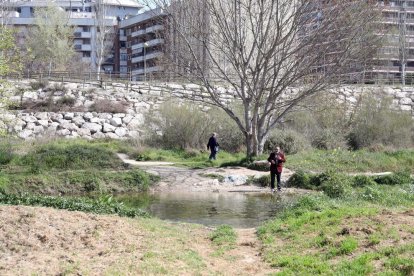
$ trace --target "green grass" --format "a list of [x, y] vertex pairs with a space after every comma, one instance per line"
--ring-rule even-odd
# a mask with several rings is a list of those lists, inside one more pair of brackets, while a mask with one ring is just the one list
[[217, 167], [226, 166], [230, 164], [240, 165], [241, 161], [244, 159], [245, 155], [244, 153], [229, 153], [224, 151], [220, 151], [216, 156], [217, 160], [208, 161], [210, 153], [206, 151], [192, 150], [170, 150], [147, 148], [139, 151], [129, 152], [130, 157], [138, 161], [159, 161], [172, 162], [179, 166], [183, 166], [192, 168], [196, 168]]
[[20, 193], [27, 192], [36, 194], [53, 195], [63, 194], [64, 195], [76, 195], [91, 194], [114, 193], [139, 192], [146, 191], [150, 185], [158, 181], [159, 176], [151, 175], [141, 170], [137, 169], [114, 171], [99, 170], [95, 169], [89, 170], [53, 171], [44, 171], [40, 173], [22, 172], [18, 173], [6, 172], [0, 172], [0, 191], [7, 193]]
[[[398, 225], [381, 220], [377, 217], [387, 218], [390, 210], [394, 212], [414, 208], [414, 189], [413, 184], [398, 185], [377, 185], [373, 187], [379, 195], [373, 199], [368, 199], [364, 196], [366, 187], [356, 187], [346, 197], [338, 198], [333, 198], [323, 195], [312, 195], [301, 197], [294, 203], [286, 208], [282, 214], [258, 228], [258, 235], [264, 246], [263, 253], [264, 258], [270, 265], [279, 269], [281, 275], [364, 275], [384, 273], [388, 275], [412, 275], [414, 267], [411, 260], [414, 259], [412, 238], [414, 234]], [[411, 239], [402, 240], [402, 231], [407, 235], [411, 235]], [[388, 244], [395, 244], [391, 248]]]
[[217, 250], [215, 251], [213, 255], [219, 257], [224, 255], [226, 251], [230, 250], [234, 248], [236, 243], [237, 235], [233, 228], [231, 226], [227, 225], [219, 225], [210, 235], [210, 241], [217, 246]]
[[407, 149], [407, 150], [376, 152], [371, 152], [364, 150], [353, 151], [341, 150], [330, 150], [326, 151], [320, 150], [315, 150], [289, 155], [287, 158], [286, 166], [294, 170], [316, 171], [317, 172], [329, 170], [334, 170], [338, 172], [373, 172], [396, 171], [410, 171], [414, 174], [414, 149]]
[[133, 209], [126, 207], [122, 204], [112, 199], [112, 196], [102, 196], [96, 199], [87, 198], [67, 197], [40, 196], [25, 194], [17, 195], [0, 193], [0, 204], [15, 205], [40, 206], [75, 211], [89, 212], [99, 214], [117, 214], [120, 216], [135, 217], [139, 216], [144, 217], [150, 216], [146, 212], [138, 209]]

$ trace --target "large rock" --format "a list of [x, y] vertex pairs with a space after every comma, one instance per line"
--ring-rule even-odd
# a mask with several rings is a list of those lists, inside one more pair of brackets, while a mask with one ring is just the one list
[[91, 136], [91, 131], [89, 129], [83, 128], [81, 128], [77, 130], [77, 132], [80, 136], [84, 137], [85, 136]]
[[88, 112], [84, 114], [83, 117], [86, 121], [90, 121], [93, 117], [94, 119], [94, 115], [90, 112]]
[[39, 120], [36, 122], [40, 125], [44, 127], [47, 127], [49, 125], [49, 121], [47, 120]]
[[110, 119], [110, 124], [113, 126], [118, 127], [122, 125], [122, 118], [116, 117], [118, 118], [114, 118]]
[[50, 114], [50, 119], [54, 122], [58, 122], [63, 119], [63, 115], [62, 114], [54, 113], [52, 114]]
[[89, 129], [92, 134], [95, 133], [102, 131], [102, 125], [95, 123], [90, 123], [86, 122], [88, 123], [83, 124], [82, 128]]
[[104, 123], [103, 126], [103, 131], [104, 133], [113, 132], [115, 131], [116, 127], [110, 124]]
[[91, 136], [95, 139], [101, 139], [105, 138], [105, 134], [101, 132], [97, 132], [95, 133]]
[[66, 113], [64, 115], [64, 119], [67, 120], [72, 120], [74, 118], [75, 114], [71, 112]]
[[67, 129], [71, 131], [79, 129], [78, 128], [78, 126], [70, 121], [65, 121], [61, 122], [59, 127], [65, 129]]
[[34, 115], [37, 119], [42, 120], [48, 120], [49, 118], [49, 114], [46, 112], [37, 112], [39, 113], [35, 113]]
[[119, 136], [119, 137], [123, 137], [127, 135], [128, 131], [126, 128], [120, 127], [115, 130], [115, 134]]
[[61, 136], [67, 136], [71, 134], [71, 131], [67, 129], [60, 129], [62, 130], [58, 130], [56, 133], [56, 135]]
[[35, 126], [33, 130], [34, 135], [35, 134], [39, 134], [44, 132], [44, 127], [39, 125], [40, 126]]
[[27, 139], [33, 136], [33, 131], [31, 130], [26, 129], [18, 133], [18, 137], [22, 138], [23, 139]]
[[26, 100], [37, 100], [38, 98], [38, 94], [37, 92], [33, 92], [27, 91], [29, 92], [24, 92], [23, 95], [23, 99]]
[[29, 115], [21, 117], [22, 120], [28, 123], [33, 123], [37, 121], [37, 118], [36, 117], [31, 115]]
[[109, 133], [105, 133], [105, 137], [107, 138], [114, 139], [119, 139], [120, 137], [114, 133], [110, 132]]
[[85, 119], [84, 121], [83, 117], [79, 116], [74, 117], [72, 120], [72, 124], [73, 122], [76, 126], [80, 127], [85, 123]]

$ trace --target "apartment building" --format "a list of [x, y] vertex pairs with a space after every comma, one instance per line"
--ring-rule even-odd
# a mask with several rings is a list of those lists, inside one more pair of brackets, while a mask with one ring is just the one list
[[[97, 54], [96, 39], [99, 28], [97, 22], [97, 0], [57, 0], [52, 2], [68, 13], [69, 25], [74, 26], [74, 48], [80, 57], [82, 62], [89, 66], [92, 71], [96, 70], [97, 62]], [[2, 5], [8, 5], [11, 11], [7, 15], [8, 19], [6, 23], [18, 29], [18, 42], [23, 43], [27, 33], [27, 29], [34, 25], [34, 12], [36, 8], [46, 7], [51, 2], [43, 0], [12, 0], [2, 3]], [[105, 5], [104, 26], [116, 30], [119, 21], [138, 14], [142, 7], [138, 2], [131, 0], [103, 0]], [[105, 57], [102, 70], [108, 71], [114, 71], [117, 66], [115, 63], [115, 49], [111, 49]], [[110, 45], [109, 48], [112, 48], [113, 41], [107, 41]]]
[[117, 59], [118, 63], [119, 72], [124, 75], [128, 74], [132, 80], [147, 80], [161, 75], [165, 71], [163, 59], [166, 51], [165, 36], [165, 25], [167, 22], [167, 14], [160, 8], [156, 8], [126, 19], [119, 22], [118, 42], [116, 42], [119, 55]]
[[378, 5], [382, 12], [381, 28], [386, 31], [384, 45], [378, 55], [376, 63], [372, 70], [372, 74], [383, 79], [401, 79], [402, 82], [414, 83], [414, 0], [379, 0]]

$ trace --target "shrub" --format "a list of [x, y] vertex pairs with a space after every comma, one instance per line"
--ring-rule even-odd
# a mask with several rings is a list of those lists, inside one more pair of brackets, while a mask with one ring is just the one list
[[293, 130], [286, 129], [288, 130], [281, 130], [273, 132], [269, 137], [264, 146], [264, 150], [269, 152], [273, 150], [276, 146], [280, 146], [287, 154], [294, 154], [301, 151], [309, 148], [310, 146], [306, 139], [303, 136], [303, 135]]
[[352, 186], [357, 187], [361, 187], [372, 186], [376, 185], [376, 183], [373, 179], [373, 178], [368, 176], [362, 175], [358, 175], [353, 178]]
[[91, 145], [85, 145], [73, 144], [65, 145], [47, 144], [49, 145], [44, 145], [20, 158], [20, 162], [24, 165], [41, 169], [76, 169], [99, 168], [117, 168], [121, 166], [121, 162], [111, 150]]
[[33, 90], [36, 90], [45, 88], [49, 85], [49, 81], [45, 79], [44, 79], [40, 81], [31, 82], [30, 85]]
[[248, 163], [247, 168], [252, 170], [263, 171], [269, 171], [269, 166], [270, 166], [268, 162], [261, 162], [256, 161]]
[[169, 149], [206, 148], [206, 146], [210, 132], [214, 130], [208, 130], [210, 124], [206, 113], [202, 112], [199, 107], [195, 105], [173, 103], [169, 102], [163, 104], [160, 108], [160, 114], [156, 116], [153, 114], [148, 114], [146, 117], [147, 125], [152, 127], [149, 130], [148, 144], [152, 146], [160, 146]]
[[6, 143], [6, 144], [1, 143], [0, 146], [0, 165], [5, 165], [9, 163], [13, 159], [14, 155], [13, 151], [12, 150], [11, 145]]
[[366, 200], [372, 201], [376, 201], [380, 199], [382, 194], [378, 188], [377, 186], [379, 185], [375, 184], [374, 185], [366, 186], [363, 191], [362, 194], [362, 198]]
[[309, 174], [308, 174], [303, 171], [298, 171], [291, 177], [290, 177], [288, 181], [288, 185], [289, 187], [293, 187], [307, 189], [311, 189], [315, 188], [310, 183], [310, 178]]
[[332, 198], [337, 198], [342, 197], [348, 194], [350, 190], [350, 177], [343, 174], [338, 173], [331, 171], [327, 171], [329, 172], [322, 173], [317, 179], [314, 183], [319, 184], [321, 190], [323, 190], [325, 194]]
[[65, 96], [61, 98], [56, 101], [56, 104], [60, 106], [64, 105], [65, 106], [74, 106], [75, 102], [76, 104], [76, 99], [72, 97], [66, 96]]
[[255, 177], [250, 178], [248, 179], [248, 183], [251, 184], [260, 185], [262, 187], [269, 187], [271, 182], [271, 180], [270, 173], [269, 175], [265, 175], [257, 178]]
[[307, 142], [311, 144], [314, 147], [321, 149], [332, 149], [346, 146], [346, 140], [344, 137], [347, 132], [348, 120], [347, 116], [344, 116], [344, 110], [348, 109], [345, 103], [339, 103], [333, 94], [326, 93], [324, 94], [320, 94], [310, 98], [304, 103], [304, 106], [312, 107], [305, 110], [298, 110], [288, 115], [285, 119], [285, 126], [301, 134]]
[[363, 98], [360, 105], [357, 110], [351, 126], [352, 129], [348, 136], [349, 145], [354, 149], [359, 149], [365, 147], [370, 147], [377, 144], [382, 144], [386, 146], [405, 147], [411, 146], [414, 143], [412, 133], [414, 125], [411, 114], [391, 109], [392, 99], [385, 97], [377, 98], [369, 94], [368, 97]]
[[411, 183], [412, 180], [409, 172], [397, 172], [388, 175], [378, 176], [374, 178], [374, 181], [379, 184], [386, 185], [393, 185], [406, 184]]
[[89, 111], [101, 113], [126, 113], [126, 108], [127, 110], [128, 103], [123, 101], [121, 102], [119, 101], [117, 102], [106, 99], [101, 99], [103, 100], [96, 100], [94, 104], [90, 106]]
[[54, 83], [54, 84], [47, 87], [47, 91], [50, 92], [54, 93], [55, 92], [61, 92], [65, 93], [69, 90], [68, 89], [64, 84], [60, 83]]

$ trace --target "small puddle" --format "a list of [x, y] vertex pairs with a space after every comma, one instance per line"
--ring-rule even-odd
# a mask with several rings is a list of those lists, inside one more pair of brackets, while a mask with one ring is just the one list
[[123, 202], [126, 206], [140, 208], [147, 210], [150, 214], [161, 219], [178, 222], [198, 223], [208, 226], [215, 226], [225, 224], [230, 225], [236, 228], [248, 228], [257, 227], [265, 221], [271, 219], [281, 211], [283, 207], [292, 202], [298, 195], [281, 194], [244, 193], [228, 192], [225, 193], [199, 192], [188, 193], [176, 192], [174, 193], [140, 194], [130, 195], [123, 195], [117, 196], [117, 200]]

